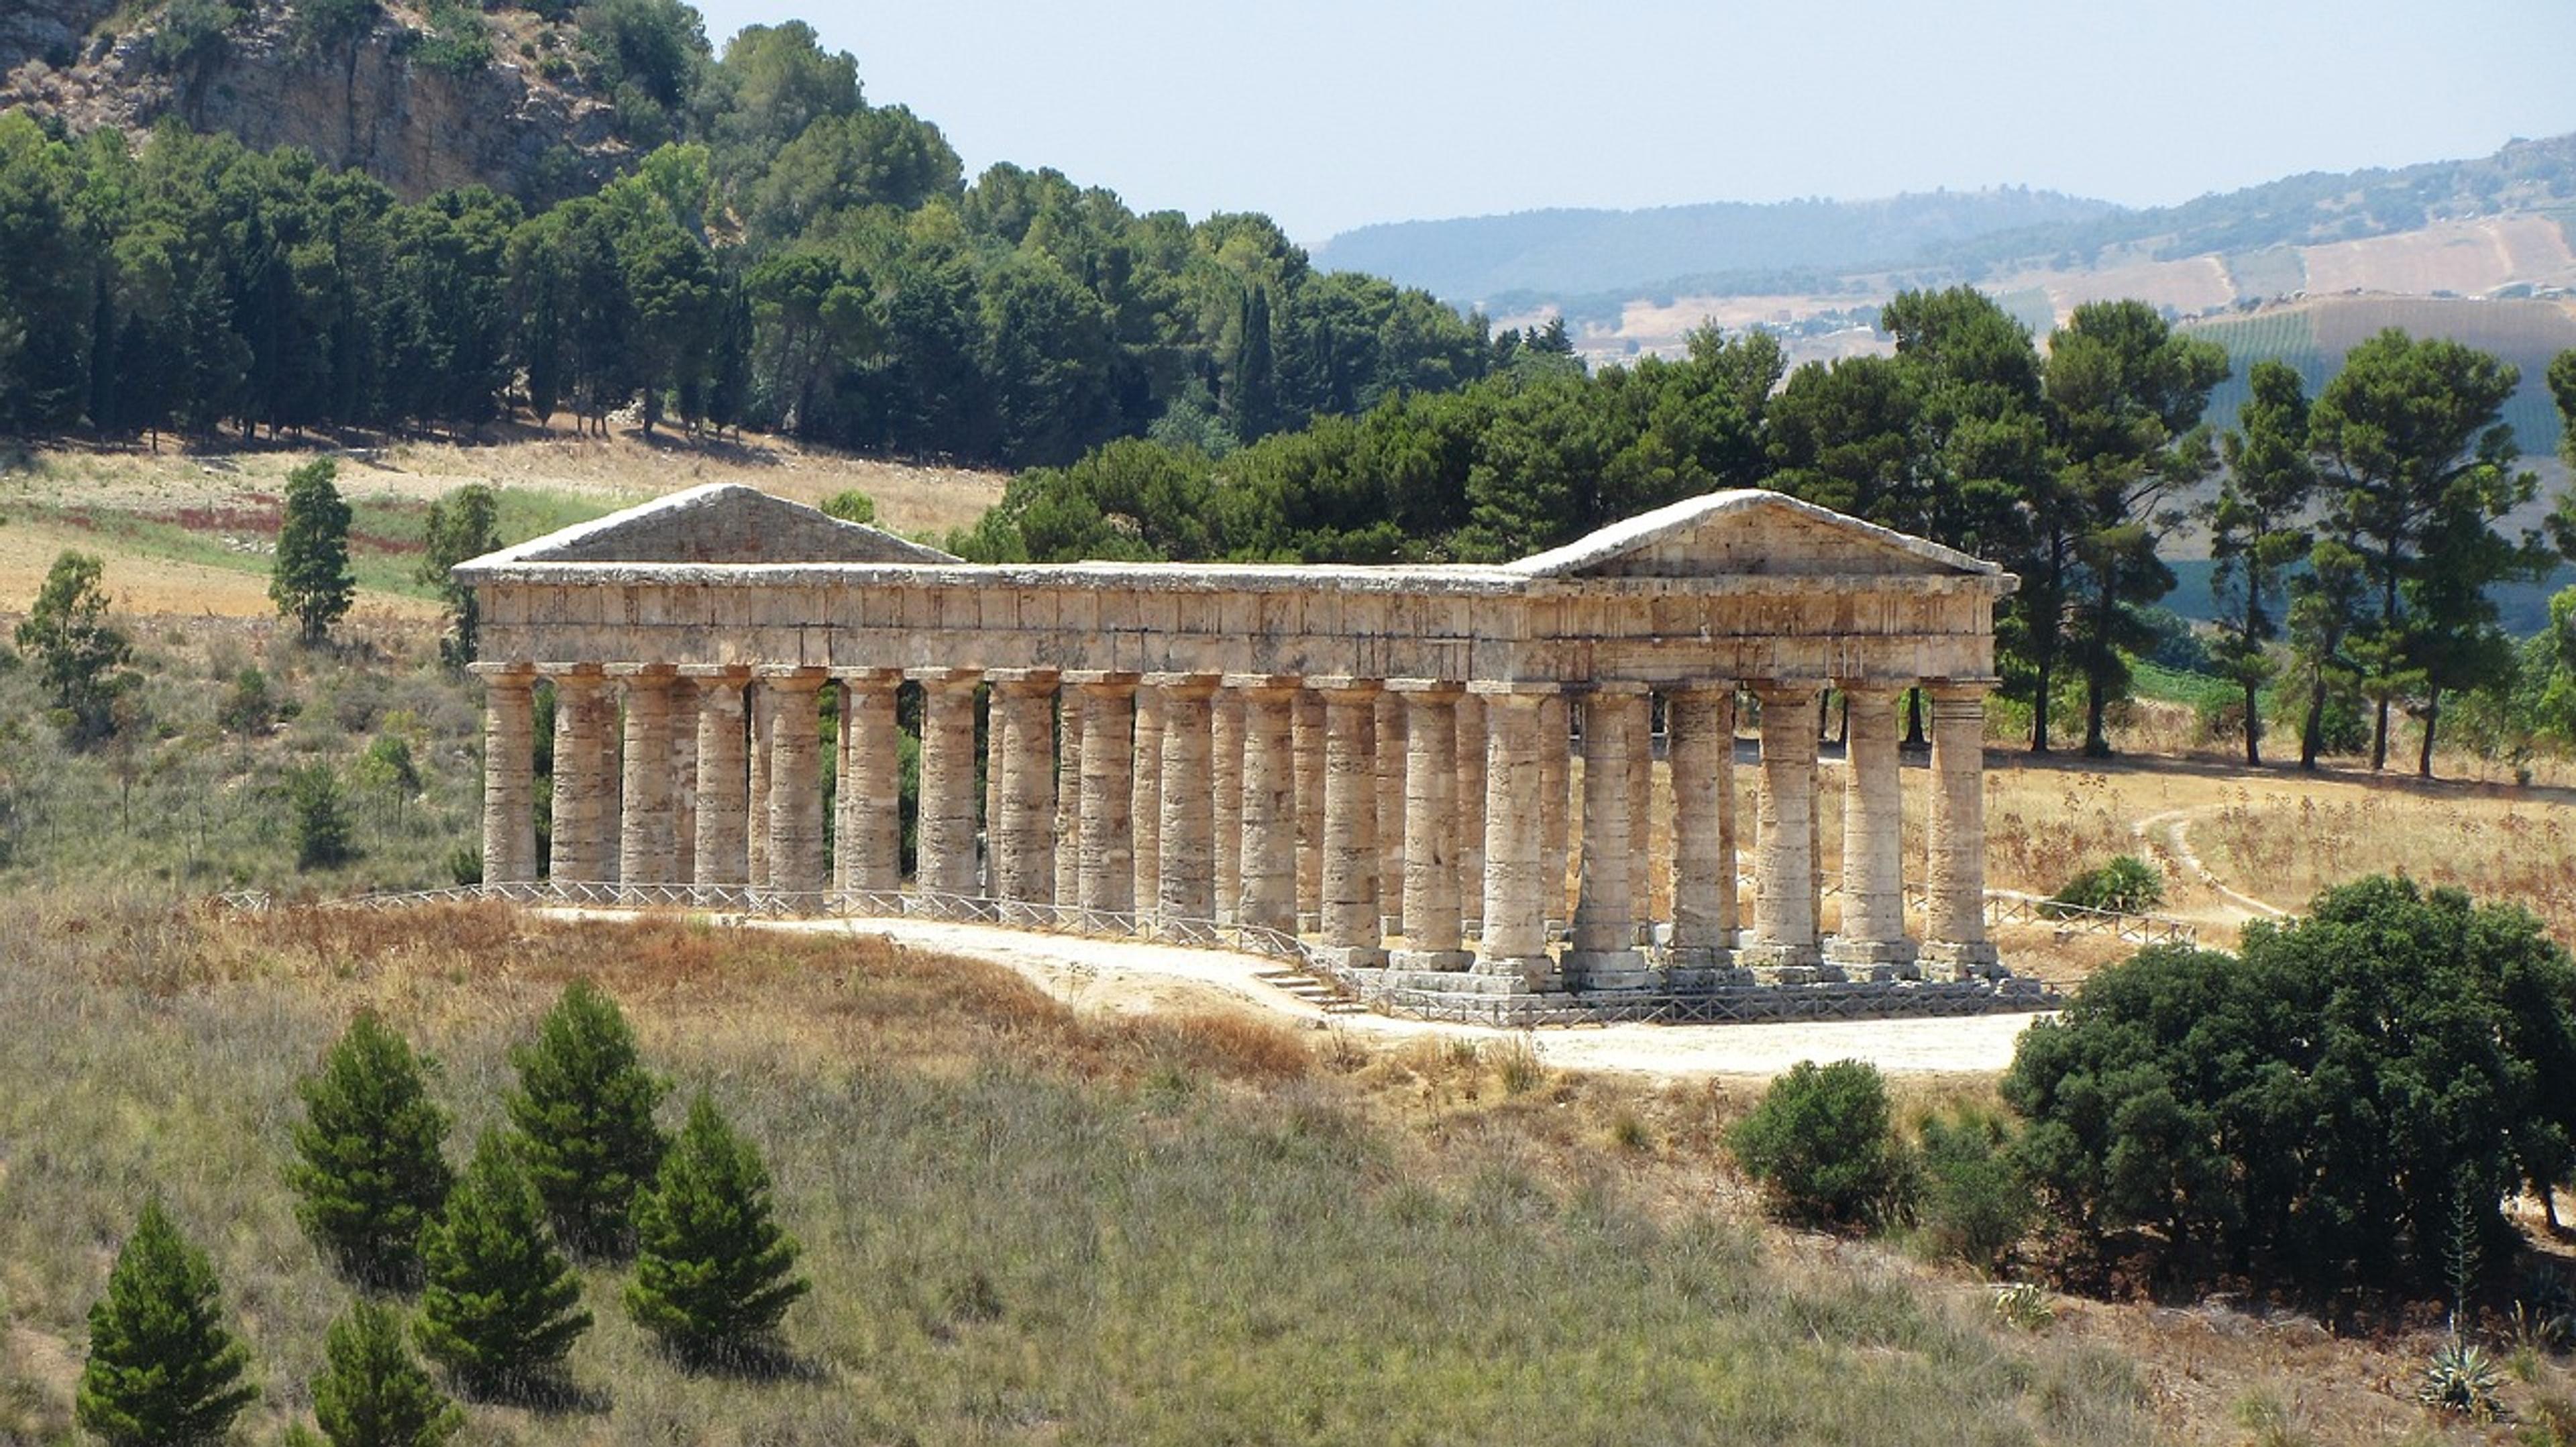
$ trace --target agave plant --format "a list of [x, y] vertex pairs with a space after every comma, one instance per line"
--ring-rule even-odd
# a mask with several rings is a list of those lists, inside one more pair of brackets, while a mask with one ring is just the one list
[[2473, 1421], [2489, 1423], [2501, 1420], [2506, 1414], [2499, 1396], [2500, 1374], [2496, 1361], [2479, 1346], [2455, 1335], [2432, 1354], [2417, 1396], [2428, 1407], [2469, 1417]]

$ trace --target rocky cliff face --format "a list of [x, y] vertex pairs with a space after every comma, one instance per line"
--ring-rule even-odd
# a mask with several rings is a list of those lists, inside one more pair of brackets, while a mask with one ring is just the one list
[[99, 28], [117, 0], [6, 0], [0, 19], [0, 106], [59, 120], [75, 133], [109, 125], [138, 135], [172, 113], [197, 130], [229, 132], [251, 148], [300, 147], [330, 166], [365, 170], [408, 199], [476, 182], [536, 204], [591, 190], [622, 166], [631, 151], [615, 134], [615, 111], [572, 78], [545, 79], [511, 52], [520, 35], [495, 24], [493, 65], [462, 75], [418, 63], [419, 29], [409, 13], [388, 7], [357, 37], [322, 50], [300, 41], [284, 0], [257, 0], [211, 63], [176, 71], [155, 60], [151, 19], [124, 33]]

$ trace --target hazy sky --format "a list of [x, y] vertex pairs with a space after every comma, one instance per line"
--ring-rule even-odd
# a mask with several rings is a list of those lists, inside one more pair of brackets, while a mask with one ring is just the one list
[[1230, 0], [698, 0], [716, 44], [747, 24], [806, 18], [830, 48], [853, 51], [871, 104], [904, 104], [941, 127], [973, 173], [995, 160], [1059, 167], [1080, 184], [1110, 187], [1135, 209], [1266, 210], [1307, 245], [1363, 223], [1565, 206], [1640, 206], [2025, 184], [2145, 206], [2293, 174], [2486, 154], [2507, 139], [2576, 131], [2576, 0], [1762, 0], [1422, 3], [1410, 0], [1243, 4]]

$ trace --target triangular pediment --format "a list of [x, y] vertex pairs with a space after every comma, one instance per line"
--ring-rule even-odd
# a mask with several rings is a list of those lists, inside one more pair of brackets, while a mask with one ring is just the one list
[[523, 563], [742, 564], [945, 563], [958, 561], [951, 555], [870, 526], [842, 521], [812, 507], [737, 484], [713, 484], [683, 491], [474, 560], [469, 566]]
[[1774, 492], [1747, 488], [1690, 498], [1612, 525], [1569, 544], [1509, 565], [1514, 571], [1543, 578], [1625, 577], [1828, 576], [1945, 577], [2000, 574], [1999, 568], [1962, 552]]

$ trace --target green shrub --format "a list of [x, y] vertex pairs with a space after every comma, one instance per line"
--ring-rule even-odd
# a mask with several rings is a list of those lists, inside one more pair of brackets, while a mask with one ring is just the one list
[[362, 1299], [330, 1326], [326, 1339], [327, 1370], [311, 1386], [315, 1411], [322, 1433], [334, 1447], [439, 1447], [464, 1427], [464, 1415], [431, 1379], [407, 1346], [402, 1315], [390, 1306]]
[[2077, 875], [2051, 897], [2051, 904], [2087, 909], [2127, 913], [2141, 913], [2162, 904], [2164, 897], [2162, 873], [2153, 865], [2132, 855], [2120, 855], [2098, 868]]
[[2029, 1185], [2010, 1149], [2009, 1137], [2001, 1121], [1990, 1115], [1971, 1113], [1951, 1119], [1926, 1119], [1921, 1131], [1918, 1212], [1920, 1227], [1933, 1247], [1990, 1274], [2028, 1229], [2036, 1209]]
[[693, 1100], [687, 1121], [664, 1157], [652, 1185], [638, 1196], [634, 1210], [638, 1250], [634, 1278], [623, 1297], [630, 1315], [682, 1361], [697, 1365], [738, 1364], [770, 1350], [778, 1323], [789, 1306], [808, 1291], [809, 1283], [792, 1272], [801, 1247], [773, 1221], [769, 1174], [752, 1145], [733, 1131], [703, 1092]]
[[325, 1057], [320, 1071], [297, 1084], [307, 1115], [292, 1132], [298, 1156], [287, 1175], [299, 1198], [295, 1214], [308, 1232], [352, 1279], [375, 1288], [407, 1287], [419, 1279], [419, 1233], [442, 1209], [454, 1178], [442, 1153], [448, 1117], [427, 1094], [425, 1074], [431, 1063], [415, 1056], [408, 1042], [371, 1012], [360, 1012]]
[[424, 1288], [418, 1334], [423, 1349], [469, 1391], [484, 1395], [527, 1395], [552, 1384], [570, 1347], [593, 1324], [591, 1314], [580, 1306], [581, 1282], [548, 1234], [542, 1200], [499, 1131], [486, 1132], [439, 1220], [423, 1234]]
[[288, 772], [286, 784], [296, 846], [297, 869], [306, 870], [333, 868], [356, 857], [348, 816], [336, 771], [326, 762], [317, 761]]
[[250, 1355], [222, 1323], [217, 1283], [207, 1254], [184, 1239], [156, 1198], [146, 1201], [134, 1230], [118, 1254], [104, 1296], [91, 1310], [89, 1356], [78, 1384], [75, 1412], [79, 1425], [114, 1447], [167, 1447], [171, 1444], [212, 1444], [224, 1440], [232, 1420], [260, 1394], [244, 1378]]
[[872, 525], [876, 522], [877, 510], [872, 498], [859, 489], [846, 489], [824, 499], [820, 505], [820, 510], [837, 519], [857, 524]]
[[656, 1175], [666, 1143], [652, 1116], [667, 1088], [643, 1066], [632, 1031], [613, 999], [588, 980], [575, 980], [541, 1023], [537, 1040], [512, 1052], [520, 1083], [505, 1101], [508, 1117], [521, 1136], [526, 1171], [568, 1247], [589, 1257], [620, 1257], [631, 1247], [630, 1211], [637, 1192]]
[[226, 732], [244, 736], [264, 734], [276, 723], [278, 712], [267, 675], [258, 668], [245, 666], [236, 674], [231, 688], [218, 705], [215, 722]]
[[1871, 1225], [1900, 1210], [1903, 1170], [1891, 1131], [1885, 1081], [1874, 1065], [1848, 1059], [1821, 1067], [1804, 1060], [1773, 1082], [1758, 1105], [1729, 1132], [1728, 1144], [1747, 1173], [1768, 1190], [1776, 1210], [1786, 1218], [1812, 1224]]

